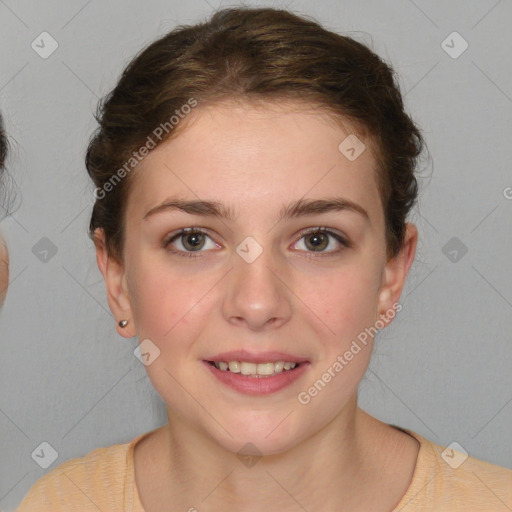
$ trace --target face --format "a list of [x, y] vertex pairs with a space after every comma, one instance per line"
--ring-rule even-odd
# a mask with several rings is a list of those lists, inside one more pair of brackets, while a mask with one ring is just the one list
[[[122, 265], [98, 249], [98, 263], [106, 279], [110, 305], [117, 319], [130, 319], [129, 326], [118, 331], [126, 336], [137, 335], [155, 359], [145, 368], [155, 388], [166, 403], [170, 417], [177, 417], [234, 453], [249, 441], [265, 454], [283, 452], [321, 431], [335, 419], [341, 418], [348, 403], [354, 398], [371, 355], [372, 339], [353, 345], [398, 300], [413, 252], [387, 261], [383, 210], [376, 181], [375, 160], [370, 149], [371, 141], [359, 136], [367, 147], [357, 159], [349, 159], [337, 148], [352, 131], [348, 122], [345, 131], [321, 115], [292, 104], [264, 108], [248, 105], [227, 104], [197, 108], [189, 117], [186, 129], [151, 152], [134, 174], [126, 209], [124, 257]], [[283, 369], [283, 362], [296, 363], [295, 368]], [[319, 378], [324, 385], [308, 391]], [[254, 377], [254, 372], [274, 375]]]

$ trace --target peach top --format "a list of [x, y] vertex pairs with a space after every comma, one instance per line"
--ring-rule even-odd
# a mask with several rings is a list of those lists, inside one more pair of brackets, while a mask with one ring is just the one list
[[[67, 461], [40, 478], [29, 491], [16, 512], [97, 512], [101, 510], [105, 512], [144, 512], [135, 484], [133, 454], [136, 443], [150, 432], [138, 436], [128, 443], [95, 449], [85, 456]], [[419, 441], [420, 447], [414, 473], [409, 487], [393, 512], [429, 511], [444, 512], [464, 511], [469, 512], [512, 511], [512, 470], [469, 457], [465, 459], [461, 454], [435, 444], [415, 432], [399, 428]]]

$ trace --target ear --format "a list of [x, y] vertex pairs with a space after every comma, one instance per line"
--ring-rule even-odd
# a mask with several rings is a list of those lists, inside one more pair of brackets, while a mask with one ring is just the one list
[[383, 273], [383, 280], [379, 294], [378, 308], [379, 318], [386, 326], [390, 324], [396, 314], [397, 307], [405, 282], [408, 273], [415, 257], [418, 238], [418, 231], [415, 225], [411, 223], [407, 223], [403, 246], [398, 255], [388, 260]]
[[[124, 264], [109, 254], [105, 241], [105, 237], [103, 229], [96, 229], [94, 235], [94, 241], [96, 249], [96, 255], [98, 267], [105, 281], [109, 306], [115, 318], [117, 331], [122, 337], [129, 338], [135, 336], [136, 332], [125, 274]], [[127, 326], [123, 328], [119, 326], [119, 320], [128, 320]]]

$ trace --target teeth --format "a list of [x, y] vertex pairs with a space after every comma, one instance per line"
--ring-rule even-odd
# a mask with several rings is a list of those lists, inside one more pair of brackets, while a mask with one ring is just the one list
[[260, 366], [254, 363], [242, 362], [240, 364], [240, 370], [243, 375], [253, 375], [257, 373], [257, 367]]
[[274, 372], [274, 363], [261, 363], [257, 365], [256, 369], [256, 373], [259, 375], [272, 375]]
[[215, 367], [223, 371], [227, 371], [228, 370], [234, 373], [240, 373], [246, 376], [270, 376], [279, 374], [279, 373], [293, 369], [298, 365], [294, 362], [286, 362], [282, 361], [262, 363], [257, 364], [257, 363], [234, 361], [230, 361], [228, 362], [214, 362]]
[[[229, 370], [234, 373], [240, 373], [241, 371], [240, 366], [241, 366], [239, 362], [235, 361], [230, 361], [229, 364]], [[219, 364], [220, 366], [220, 363]], [[219, 368], [220, 370], [220, 367]]]
[[284, 362], [280, 361], [274, 363], [274, 373], [276, 374], [281, 373], [284, 369]]

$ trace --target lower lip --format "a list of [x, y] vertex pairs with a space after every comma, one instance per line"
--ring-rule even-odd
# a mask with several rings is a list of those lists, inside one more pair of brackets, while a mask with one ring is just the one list
[[290, 385], [302, 376], [310, 365], [308, 362], [302, 363], [293, 370], [286, 370], [274, 376], [260, 377], [255, 377], [245, 376], [239, 373], [235, 373], [228, 371], [223, 371], [218, 369], [206, 361], [202, 361], [213, 375], [224, 384], [241, 393], [252, 395], [263, 395], [276, 392]]

